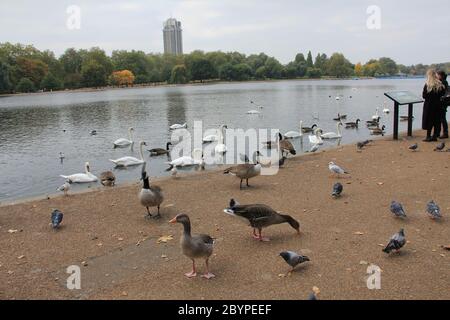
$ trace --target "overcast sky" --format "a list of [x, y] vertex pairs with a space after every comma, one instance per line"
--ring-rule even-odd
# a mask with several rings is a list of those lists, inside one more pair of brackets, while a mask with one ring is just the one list
[[[185, 53], [198, 49], [206, 51], [220, 50], [225, 51], [238, 51], [246, 54], [264, 52], [286, 63], [294, 59], [296, 53], [312, 50], [314, 56], [319, 52], [331, 53], [342, 52], [354, 63], [384, 56], [391, 57], [399, 63], [407, 64], [443, 62], [450, 61], [450, 0], [444, 0], [338, 0], [192, 0], [70, 0], [42, 0], [38, 1], [18, 0], [0, 0], [0, 42], [7, 42], [33, 44], [39, 49], [49, 49], [60, 55], [67, 47], [86, 48], [98, 45], [109, 53], [114, 49], [141, 50], [148, 52], [163, 52], [162, 25], [164, 20], [172, 16], [181, 21], [183, 30], [183, 43]], [[81, 7], [81, 30], [69, 30], [66, 26], [68, 15], [65, 11], [70, 4]], [[366, 11], [370, 5], [377, 5], [381, 10], [381, 30], [369, 30], [365, 24], [369, 16]]]

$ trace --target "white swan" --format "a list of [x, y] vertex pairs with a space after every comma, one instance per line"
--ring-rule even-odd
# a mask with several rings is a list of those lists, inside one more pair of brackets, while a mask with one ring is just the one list
[[187, 128], [187, 123], [183, 123], [185, 124], [174, 124], [170, 126], [170, 130], [175, 130], [180, 129]]
[[130, 139], [120, 138], [115, 141], [114, 142], [114, 148], [119, 147], [124, 147], [132, 144], [133, 143], [133, 139], [132, 134], [134, 132], [134, 128], [130, 127], [128, 130], [128, 134], [129, 138]]
[[372, 116], [373, 121], [374, 120], [377, 120], [379, 117], [379, 109], [377, 106], [375, 115]]
[[220, 127], [218, 139], [219, 143], [215, 146], [215, 153], [217, 153], [221, 154], [226, 153], [227, 149], [226, 145], [224, 143], [224, 132], [227, 127], [226, 125], [221, 125]]
[[324, 139], [335, 139], [342, 138], [342, 133], [340, 128], [343, 124], [340, 122], [338, 122], [336, 126], [337, 126], [337, 133], [333, 132], [328, 132], [321, 135], [321, 138]]
[[287, 139], [291, 139], [298, 138], [303, 136], [303, 132], [302, 121], [300, 121], [299, 124], [299, 131], [290, 131], [284, 134], [284, 137]]
[[247, 114], [252, 115], [256, 114], [260, 114], [262, 112], [255, 110], [250, 110], [246, 112]]
[[310, 144], [315, 145], [322, 145], [324, 143], [321, 137], [321, 132], [323, 131], [319, 128], [316, 128], [313, 135], [309, 135], [309, 138]]
[[128, 156], [124, 157], [114, 160], [110, 159], [110, 161], [114, 163], [116, 166], [121, 167], [125, 167], [143, 164], [144, 163], [143, 156], [143, 146], [147, 144], [143, 141], [141, 141], [140, 144], [140, 150], [139, 148], [140, 155], [140, 159], [138, 159], [134, 157]]
[[169, 171], [171, 170], [175, 167], [182, 167], [189, 166], [200, 165], [200, 166], [204, 164], [203, 158], [203, 154], [202, 150], [198, 149], [194, 149], [192, 153], [192, 157], [190, 156], [183, 156], [173, 160], [169, 162], [166, 163], [169, 164], [169, 168], [165, 171]]
[[[209, 143], [214, 142], [219, 140], [219, 135], [217, 134], [211, 134], [206, 136], [202, 139], [203, 143]], [[221, 125], [219, 129], [221, 132], [223, 129], [223, 127], [227, 128], [227, 126], [225, 125]]]
[[85, 173], [81, 173], [73, 174], [68, 176], [60, 175], [61, 177], [66, 179], [69, 183], [84, 183], [95, 182], [99, 179], [98, 178], [90, 172], [90, 166], [89, 162], [85, 162]]

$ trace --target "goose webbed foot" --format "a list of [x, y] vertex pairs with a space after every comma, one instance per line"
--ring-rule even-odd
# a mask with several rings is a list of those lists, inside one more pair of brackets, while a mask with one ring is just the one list
[[207, 279], [211, 279], [211, 278], [215, 277], [215, 275], [209, 272], [208, 273], [201, 275], [201, 277]]
[[194, 271], [192, 271], [188, 273], [185, 273], [185, 276], [189, 278], [192, 278], [197, 276], [196, 272]]
[[157, 220], [161, 218], [161, 216], [159, 212], [157, 215], [151, 216], [153, 219]]

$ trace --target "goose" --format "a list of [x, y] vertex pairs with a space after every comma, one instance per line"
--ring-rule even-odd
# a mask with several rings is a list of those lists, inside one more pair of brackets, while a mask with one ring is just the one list
[[304, 122], [300, 121], [299, 124], [299, 131], [289, 131], [284, 134], [284, 138], [289, 139], [299, 138], [303, 136], [303, 132], [302, 123]]
[[377, 119], [366, 121], [367, 126], [374, 125], [378, 125], [381, 118], [382, 117], [378, 117]]
[[166, 148], [157, 148], [149, 149], [148, 151], [150, 152], [150, 156], [157, 156], [162, 155], [169, 154], [169, 146], [173, 145], [172, 144], [171, 142], [167, 142], [166, 144]]
[[377, 106], [376, 111], [376, 113], [372, 116], [372, 120], [377, 120], [379, 117], [379, 109]]
[[275, 141], [269, 141], [261, 143], [268, 149], [271, 149], [277, 147], [279, 142], [283, 139], [283, 135], [282, 137], [281, 133], [278, 133]]
[[362, 120], [358, 119], [354, 122], [346, 122], [345, 124], [347, 129], [348, 128], [358, 128], [359, 124], [359, 122]]
[[114, 148], [121, 147], [125, 147], [132, 144], [133, 142], [133, 136], [134, 128], [130, 127], [128, 130], [128, 133], [129, 139], [121, 138], [117, 139], [113, 144], [114, 144]]
[[347, 118], [347, 115], [340, 115], [339, 112], [337, 117], [332, 120], [336, 121], [340, 121], [343, 120]]
[[183, 234], [180, 240], [181, 247], [183, 254], [192, 260], [192, 271], [185, 274], [186, 277], [191, 278], [197, 276], [195, 265], [195, 259], [205, 259], [206, 273], [202, 275], [203, 278], [210, 279], [216, 276], [209, 271], [209, 259], [213, 252], [214, 242], [213, 238], [211, 236], [204, 234], [191, 234], [191, 225], [190, 220], [188, 215], [184, 214], [179, 214], [168, 222], [170, 223], [181, 223], [183, 226]]
[[183, 123], [185, 124], [174, 124], [169, 127], [171, 131], [172, 130], [175, 130], [180, 129], [187, 128], [187, 123]]
[[279, 143], [279, 148], [283, 154], [286, 152], [288, 154], [296, 155], [296, 151], [294, 147], [290, 141], [283, 139], [281, 139]]
[[114, 186], [115, 184], [116, 178], [112, 171], [105, 171], [100, 174], [100, 180], [102, 185], [105, 186]]
[[140, 159], [135, 158], [135, 157], [127, 156], [114, 160], [110, 159], [108, 160], [112, 162], [118, 167], [126, 167], [131, 166], [140, 165], [144, 163], [143, 156], [143, 146], [146, 146], [146, 142], [142, 141], [140, 143], [140, 147], [139, 151], [140, 155]]
[[380, 135], [384, 136], [385, 130], [385, 125], [383, 125], [382, 128], [377, 128], [371, 129], [371, 135]]
[[70, 181], [66, 181], [64, 184], [57, 188], [57, 191], [59, 191], [63, 192], [65, 196], [68, 196], [68, 191], [69, 191], [71, 186], [71, 182]]
[[[140, 202], [142, 206], [146, 207], [147, 211], [147, 215], [146, 218], [151, 218], [158, 219], [161, 217], [160, 212], [160, 206], [164, 199], [162, 191], [160, 187], [155, 185], [150, 186], [149, 178], [146, 172], [145, 163], [143, 167], [142, 166], [141, 178], [143, 181], [143, 186], [138, 196]], [[153, 216], [150, 212], [149, 207], [157, 207], [158, 211], [157, 210], [157, 215]]]
[[302, 132], [304, 133], [308, 133], [313, 132], [314, 128], [317, 128], [317, 124], [314, 124], [310, 127], [302, 127]]
[[[270, 239], [262, 236], [262, 229], [274, 225], [285, 223], [287, 223], [300, 234], [300, 225], [297, 220], [288, 215], [279, 214], [269, 206], [262, 204], [257, 204], [241, 205], [233, 199], [231, 199], [228, 208], [224, 209], [224, 212], [230, 215], [245, 219], [253, 229], [253, 237], [260, 241], [270, 241]], [[256, 230], [258, 230], [258, 235], [256, 234]]]
[[[400, 117], [400, 121], [408, 121], [409, 120], [409, 116], [400, 116], [399, 119]], [[411, 118], [414, 119], [414, 116]]]
[[226, 125], [221, 125], [219, 131], [218, 139], [218, 143], [215, 147], [215, 153], [219, 154], [223, 154], [226, 153], [227, 149], [226, 145], [224, 143], [224, 132], [227, 127]]
[[261, 165], [257, 159], [258, 156], [256, 152], [254, 155], [255, 164], [248, 163], [240, 164], [230, 167], [224, 170], [223, 174], [230, 174], [235, 176], [240, 179], [240, 189], [242, 189], [242, 184], [243, 180], [246, 180], [246, 183], [247, 187], [250, 187], [248, 180], [261, 174]]
[[342, 138], [342, 135], [340, 127], [343, 125], [341, 122], [338, 122], [336, 126], [337, 126], [337, 133], [333, 132], [328, 132], [321, 135], [321, 138], [324, 139], [335, 139]]
[[80, 173], [69, 175], [70, 176], [61, 175], [59, 176], [65, 179], [70, 183], [86, 183], [95, 182], [99, 179], [98, 178], [90, 172], [90, 166], [89, 162], [85, 162], [85, 173]]
[[166, 163], [169, 164], [169, 168], [165, 171], [169, 171], [173, 169], [173, 167], [184, 167], [188, 166], [201, 165], [203, 162], [203, 154], [202, 150], [198, 149], [194, 149], [193, 153], [192, 151], [193, 157], [189, 156], [183, 156], [173, 160], [169, 162]]
[[309, 135], [309, 138], [310, 144], [315, 145], [322, 145], [324, 143], [321, 137], [322, 130], [320, 128], [316, 128], [314, 131], [314, 135]]

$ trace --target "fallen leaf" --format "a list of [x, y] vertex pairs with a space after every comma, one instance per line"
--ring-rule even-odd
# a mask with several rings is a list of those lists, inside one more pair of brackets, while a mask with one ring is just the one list
[[320, 294], [320, 289], [316, 286], [315, 285], [312, 289], [312, 290], [316, 295]]
[[287, 275], [281, 273], [277, 275], [279, 276], [277, 277], [283, 278]]
[[9, 228], [8, 233], [13, 234], [11, 233], [16, 233], [19, 231], [15, 229], [10, 229]]
[[161, 254], [161, 258], [167, 258], [167, 255], [163, 254], [162, 256]]
[[25, 256], [26, 255], [21, 255], [16, 258], [20, 259], [23, 259]]
[[81, 264], [84, 266], [88, 266], [88, 263], [86, 261], [82, 261]]
[[368, 262], [363, 260], [362, 260], [358, 263], [361, 265], [368, 265]]
[[381, 185], [385, 185], [383, 184], [385, 183], [381, 182], [376, 183], [381, 186]]
[[171, 240], [173, 240], [173, 236], [171, 235], [167, 235], [169, 236], [161, 236], [160, 239], [159, 237], [157, 241], [158, 245], [160, 243], [166, 243]]
[[168, 204], [163, 208], [167, 208], [172, 207], [175, 205], [173, 204]]
[[119, 236], [118, 241], [123, 241], [124, 239], [120, 237]]
[[440, 254], [441, 257], [445, 257], [445, 255], [444, 254]]
[[120, 294], [123, 296], [128, 296], [128, 293], [124, 291]]
[[356, 235], [364, 235], [364, 233], [359, 231], [353, 233]]

